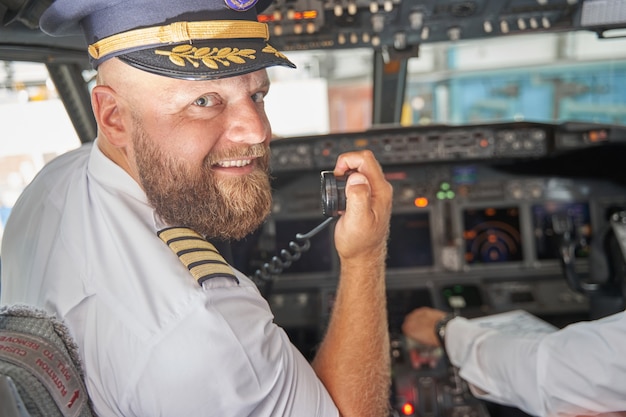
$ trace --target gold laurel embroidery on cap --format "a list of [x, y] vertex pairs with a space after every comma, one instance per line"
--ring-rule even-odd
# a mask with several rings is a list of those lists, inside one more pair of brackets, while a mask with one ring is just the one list
[[200, 286], [205, 281], [212, 278], [221, 276], [231, 278], [240, 283], [230, 266], [211, 243], [207, 241], [199, 234], [191, 229], [179, 227], [173, 227], [156, 232], [158, 236], [178, 257]]
[[227, 67], [232, 63], [237, 64], [245, 64], [247, 59], [252, 60], [256, 59], [256, 50], [252, 49], [242, 49], [226, 47], [224, 48], [213, 48], [205, 47], [199, 48], [188, 45], [180, 45], [175, 47], [171, 51], [165, 50], [155, 50], [156, 55], [161, 55], [168, 56], [171, 62], [178, 66], [185, 67], [188, 61], [193, 67], [198, 68], [201, 62], [208, 68], [218, 70], [220, 64]]
[[279, 51], [270, 45], [268, 44], [267, 43], [265, 48], [263, 48], [262, 52], [267, 53], [274, 54], [276, 57], [287, 60], [289, 59], [283, 54]]

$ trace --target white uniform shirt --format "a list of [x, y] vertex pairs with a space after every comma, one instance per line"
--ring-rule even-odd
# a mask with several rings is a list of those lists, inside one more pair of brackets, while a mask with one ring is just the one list
[[[481, 327], [463, 318], [455, 318], [448, 323], [446, 330], [446, 349], [451, 362], [460, 368], [460, 375], [472, 385], [477, 396], [503, 404], [515, 406], [532, 415], [553, 417], [560, 416], [590, 415], [626, 410], [626, 313], [620, 313], [597, 321], [577, 323], [539, 338], [529, 338], [522, 335], [516, 336]], [[480, 389], [488, 394], [479, 394]]]
[[328, 393], [306, 360], [289, 341], [284, 331], [275, 325], [268, 305], [250, 280], [238, 271], [239, 285], [231, 278], [212, 278], [201, 288], [173, 252], [155, 234], [161, 227], [140, 186], [124, 171], [103, 155], [97, 146], [86, 146], [58, 158], [47, 165], [22, 195], [13, 209], [4, 234], [2, 253], [1, 303], [7, 305], [24, 303], [44, 308], [67, 322], [78, 344], [85, 369], [89, 392], [99, 416], [239, 416], [338, 416], [338, 412]]

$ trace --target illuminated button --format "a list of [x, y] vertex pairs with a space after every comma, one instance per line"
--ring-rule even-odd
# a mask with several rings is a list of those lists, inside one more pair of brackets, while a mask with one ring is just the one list
[[355, 2], [350, 2], [348, 5], [347, 10], [349, 15], [355, 15], [357, 12], [357, 6]]
[[413, 404], [412, 405], [409, 401], [402, 406], [402, 411], [403, 415], [409, 416], [413, 414], [415, 410]]
[[343, 15], [343, 9], [341, 5], [337, 4], [334, 7], [334, 15], [337, 17], [339, 17]]
[[532, 17], [529, 21], [529, 24], [532, 29], [537, 29], [539, 26], [538, 22], [536, 18]]
[[414, 205], [417, 207], [423, 208], [428, 206], [428, 199], [425, 197], [419, 197], [414, 200]]
[[423, 28], [420, 34], [420, 38], [423, 40], [425, 40], [429, 39], [430, 34], [430, 30], [427, 26]]
[[523, 18], [519, 18], [517, 21], [517, 25], [520, 30], [525, 30], [527, 28], [526, 23]]
[[372, 14], [377, 13], [379, 10], [379, 6], [377, 2], [371, 2], [369, 8], [369, 9]]
[[485, 21], [483, 24], [483, 28], [486, 33], [491, 33], [493, 30], [493, 26], [491, 22], [489, 21]]
[[356, 139], [354, 142], [354, 146], [358, 148], [363, 148], [367, 147], [369, 143], [368, 139], [364, 138], [360, 138], [362, 139]]
[[500, 22], [500, 28], [501, 32], [506, 34], [507, 33], [509, 32], [509, 25], [507, 21], [504, 20]]

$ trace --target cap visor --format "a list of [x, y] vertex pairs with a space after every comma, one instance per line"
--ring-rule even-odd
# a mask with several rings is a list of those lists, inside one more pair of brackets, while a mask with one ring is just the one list
[[271, 66], [281, 65], [295, 68], [295, 66], [287, 57], [263, 40], [255, 39], [238, 39], [216, 40], [198, 40], [190, 43], [160, 45], [156, 47], [129, 52], [118, 55], [119, 59], [136, 68], [155, 74], [174, 78], [190, 80], [206, 80], [223, 78], [250, 73]]

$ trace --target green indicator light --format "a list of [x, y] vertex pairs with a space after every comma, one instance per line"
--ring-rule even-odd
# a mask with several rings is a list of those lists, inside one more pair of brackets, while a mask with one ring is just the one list
[[455, 192], [451, 190], [446, 192], [446, 197], [449, 199], [453, 199], [455, 196]]
[[446, 182], [442, 182], [440, 186], [441, 190], [442, 190], [446, 191], [450, 189], [450, 184]]
[[447, 194], [443, 191], [438, 191], [436, 195], [437, 199], [441, 200], [445, 199], [446, 195]]

